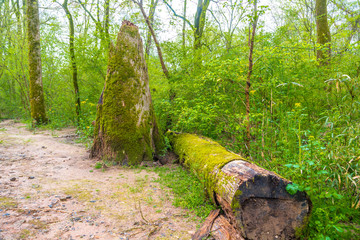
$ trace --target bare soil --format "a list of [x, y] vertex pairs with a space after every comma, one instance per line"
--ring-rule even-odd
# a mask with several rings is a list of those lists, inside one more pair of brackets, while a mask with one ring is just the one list
[[59, 131], [30, 131], [26, 129], [25, 125], [11, 120], [0, 122], [0, 240], [25, 239], [107, 239], [190, 239], [200, 221], [194, 215], [186, 210], [172, 206], [171, 202], [172, 198], [171, 192], [153, 181], [159, 177], [150, 167], [145, 170], [116, 167], [94, 169], [97, 159], [89, 159], [89, 153], [83, 145], [76, 143], [75, 129], [66, 129]]

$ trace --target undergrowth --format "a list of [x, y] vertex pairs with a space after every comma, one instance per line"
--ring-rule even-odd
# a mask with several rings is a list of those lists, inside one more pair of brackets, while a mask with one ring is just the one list
[[180, 166], [173, 166], [169, 167], [156, 167], [155, 171], [160, 177], [156, 181], [165, 186], [171, 189], [174, 195], [173, 204], [175, 207], [179, 207], [186, 208], [195, 213], [199, 217], [203, 220], [209, 215], [210, 211], [216, 208], [210, 201], [205, 192], [203, 184], [199, 181], [197, 177]]

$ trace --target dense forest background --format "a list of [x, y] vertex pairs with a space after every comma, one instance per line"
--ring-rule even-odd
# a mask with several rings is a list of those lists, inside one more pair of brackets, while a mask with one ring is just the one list
[[[171, 129], [176, 131], [197, 133], [219, 141], [230, 150], [245, 155], [248, 159], [293, 181], [296, 189], [306, 190], [312, 199], [314, 207], [308, 227], [302, 237], [310, 239], [357, 239], [360, 233], [360, 198], [360, 143], [360, 98], [360, 0], [331, 0], [326, 3], [327, 15], [317, 14], [319, 0], [269, 1], [250, 1], [232, 0], [226, 1], [198, 0], [166, 1], [150, 0], [142, 1], [82, 0], [50, 1], [40, 0], [40, 25], [43, 86], [49, 128], [60, 128], [75, 124], [83, 138], [92, 138], [97, 103], [105, 82], [109, 41], [115, 41], [122, 20], [127, 19], [135, 23], [140, 29], [143, 39], [150, 80], [151, 93], [158, 120], [163, 130]], [[26, 0], [0, 0], [0, 118], [19, 118], [31, 123], [30, 114], [29, 76], [26, 18]], [[324, 16], [328, 23], [330, 34], [325, 43], [319, 41], [317, 21]], [[79, 90], [74, 90], [74, 70]], [[158, 44], [153, 43], [156, 35]]]

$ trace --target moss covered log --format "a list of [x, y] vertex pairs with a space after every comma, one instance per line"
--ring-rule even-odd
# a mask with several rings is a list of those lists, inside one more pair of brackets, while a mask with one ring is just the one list
[[98, 104], [97, 116], [95, 124], [95, 135], [94, 144], [91, 151], [91, 156], [114, 161], [126, 165], [135, 165], [139, 164], [143, 161], [148, 161], [152, 160], [154, 154], [158, 154], [164, 147], [163, 138], [158, 128], [155, 117], [150, 93], [147, 68], [144, 58], [143, 51], [143, 46], [137, 26], [127, 21], [124, 21], [118, 35], [116, 45], [111, 44], [109, 54], [107, 74], [104, 88]]
[[191, 134], [177, 134], [169, 131], [169, 137], [175, 153], [179, 155], [180, 162], [196, 174], [203, 182], [209, 195], [215, 203], [221, 206], [229, 222], [244, 239], [293, 239], [300, 230], [307, 224], [307, 220], [311, 210], [311, 202], [305, 192], [298, 191], [296, 194], [292, 195], [286, 191], [286, 186], [292, 182], [274, 173], [247, 161], [239, 155], [228, 151], [217, 143], [206, 138]]

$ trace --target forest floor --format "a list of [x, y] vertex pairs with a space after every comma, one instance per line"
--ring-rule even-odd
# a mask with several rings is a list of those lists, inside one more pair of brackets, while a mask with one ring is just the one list
[[25, 239], [133, 239], [191, 239], [200, 220], [186, 210], [172, 206], [172, 198], [171, 192], [154, 181], [159, 177], [151, 168], [145, 169], [134, 169], [118, 167], [95, 169], [96, 159], [89, 159], [89, 154], [84, 145], [76, 143], [75, 129], [65, 129], [58, 131], [43, 130], [29, 131], [24, 124], [18, 123], [11, 120], [0, 122], [0, 240]]

